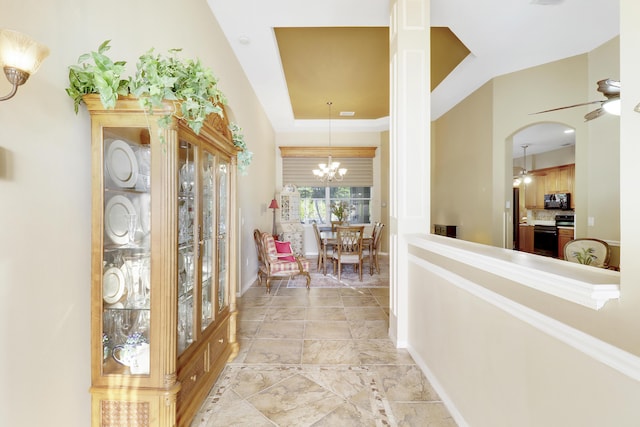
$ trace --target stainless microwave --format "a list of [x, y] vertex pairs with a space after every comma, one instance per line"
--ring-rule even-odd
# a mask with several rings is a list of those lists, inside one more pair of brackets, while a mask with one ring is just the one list
[[557, 193], [553, 194], [544, 194], [544, 209], [548, 209], [567, 210], [571, 209], [570, 204], [570, 193]]

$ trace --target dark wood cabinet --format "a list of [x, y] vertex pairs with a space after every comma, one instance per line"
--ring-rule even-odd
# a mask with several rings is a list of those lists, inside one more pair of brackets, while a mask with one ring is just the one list
[[558, 259], [564, 259], [564, 251], [563, 251], [565, 244], [574, 239], [574, 228], [558, 228]]
[[450, 237], [456, 238], [457, 234], [457, 227], [453, 225], [447, 225], [435, 224], [434, 227], [434, 234]]
[[525, 252], [532, 253], [534, 252], [534, 227], [529, 225], [519, 225], [519, 231], [518, 250]]

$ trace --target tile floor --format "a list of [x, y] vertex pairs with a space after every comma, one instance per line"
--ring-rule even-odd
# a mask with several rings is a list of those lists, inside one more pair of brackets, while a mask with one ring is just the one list
[[395, 348], [388, 337], [388, 288], [290, 288], [286, 280], [273, 283], [270, 295], [265, 293], [265, 288], [254, 284], [239, 300], [239, 354], [223, 371], [193, 421], [192, 427], [235, 426], [296, 426], [412, 426], [455, 427], [455, 422], [407, 351]]

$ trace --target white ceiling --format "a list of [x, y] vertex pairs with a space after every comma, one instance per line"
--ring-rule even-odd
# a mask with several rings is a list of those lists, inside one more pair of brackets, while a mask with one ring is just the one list
[[[432, 119], [435, 120], [488, 81], [497, 76], [587, 52], [619, 35], [619, 2], [615, 0], [431, 0], [431, 26], [448, 26], [472, 52], [431, 94]], [[326, 0], [322, 1], [300, 0], [207, 0], [210, 6], [265, 110], [276, 132], [288, 132], [327, 128], [320, 120], [294, 120], [274, 33], [273, 27], [336, 26], [389, 26], [389, 0]], [[388, 118], [375, 120], [359, 120], [339, 121], [335, 129], [380, 130], [388, 128]], [[555, 5], [543, 5], [534, 3], [559, 3]]]

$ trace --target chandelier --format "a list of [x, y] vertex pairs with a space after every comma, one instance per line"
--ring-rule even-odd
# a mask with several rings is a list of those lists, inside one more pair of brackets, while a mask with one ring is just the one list
[[[319, 163], [318, 168], [313, 170], [313, 173], [318, 181], [325, 182], [342, 181], [347, 172], [347, 168], [340, 168], [340, 162], [333, 162], [331, 154], [329, 154], [327, 163]], [[328, 100], [327, 104], [329, 108], [329, 152], [331, 153], [331, 117], [332, 102]]]

